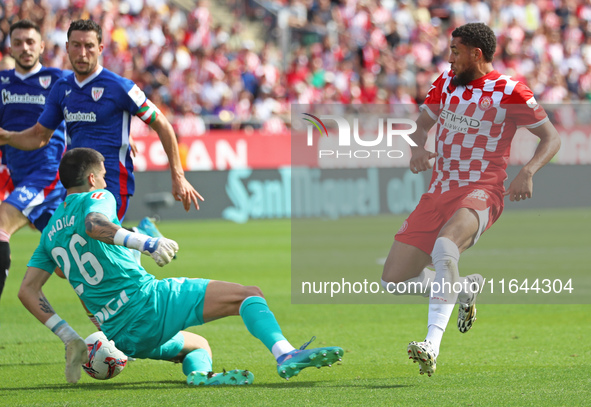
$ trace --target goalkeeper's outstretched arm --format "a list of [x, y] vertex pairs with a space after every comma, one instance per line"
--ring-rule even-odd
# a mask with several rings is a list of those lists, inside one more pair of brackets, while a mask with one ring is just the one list
[[104, 243], [122, 246], [137, 250], [152, 257], [157, 264], [162, 267], [170, 262], [174, 257], [179, 248], [177, 242], [163, 237], [157, 238], [150, 237], [139, 233], [131, 232], [110, 221], [104, 214], [96, 212], [90, 212], [85, 219], [85, 226], [88, 236]]

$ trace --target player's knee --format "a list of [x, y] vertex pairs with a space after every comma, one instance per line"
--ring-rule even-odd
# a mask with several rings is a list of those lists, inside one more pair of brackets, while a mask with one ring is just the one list
[[196, 349], [203, 349], [207, 351], [210, 355], [211, 357], [211, 349], [208, 340], [203, 337], [200, 336], [197, 342], [194, 347]]
[[244, 289], [244, 296], [243, 300], [249, 297], [254, 297], [252, 296], [259, 297], [263, 297], [264, 299], [264, 296], [262, 292], [259, 287], [255, 286], [245, 286]]
[[211, 349], [209, 343], [207, 339], [199, 335], [184, 331], [180, 331], [183, 335], [184, 339], [184, 344], [183, 349], [185, 354], [197, 349], [203, 349], [207, 351], [211, 356]]

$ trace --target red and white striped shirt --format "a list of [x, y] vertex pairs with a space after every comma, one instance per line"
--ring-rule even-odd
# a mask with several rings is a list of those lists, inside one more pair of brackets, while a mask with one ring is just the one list
[[505, 170], [509, 159], [511, 143], [518, 127], [535, 128], [546, 122], [548, 118], [543, 108], [537, 104], [532, 91], [524, 84], [495, 70], [465, 86], [455, 86], [451, 84], [453, 73], [447, 70], [441, 74], [432, 86], [421, 109], [426, 111], [437, 122], [436, 143], [437, 156], [428, 193], [441, 193], [460, 187], [469, 185], [488, 186], [504, 192], [503, 182], [507, 177]]

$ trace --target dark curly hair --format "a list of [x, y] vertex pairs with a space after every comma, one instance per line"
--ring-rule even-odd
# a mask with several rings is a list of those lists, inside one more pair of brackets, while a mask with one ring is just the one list
[[461, 39], [462, 44], [472, 47], [479, 48], [482, 50], [483, 56], [486, 62], [492, 62], [494, 54], [496, 50], [496, 37], [492, 29], [483, 23], [469, 23], [456, 28], [452, 33], [452, 37]]
[[99, 44], [103, 43], [102, 42], [102, 30], [100, 26], [95, 22], [89, 19], [85, 20], [80, 19], [72, 22], [68, 30], [67, 35], [68, 41], [73, 30], [74, 31], [84, 31], [88, 32], [92, 31], [96, 32]]

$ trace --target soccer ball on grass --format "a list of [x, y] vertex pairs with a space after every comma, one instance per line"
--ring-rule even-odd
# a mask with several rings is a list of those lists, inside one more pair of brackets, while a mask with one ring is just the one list
[[85, 340], [89, 354], [89, 361], [82, 365], [84, 371], [90, 376], [99, 380], [105, 380], [110, 379], [118, 375], [126, 366], [128, 358], [125, 354], [116, 348], [114, 342], [107, 339], [103, 332], [99, 331], [88, 336]]

